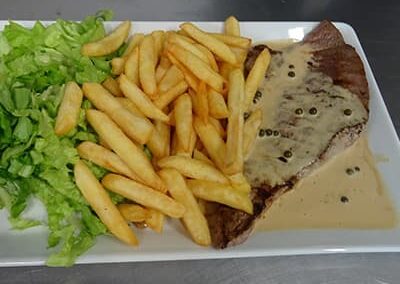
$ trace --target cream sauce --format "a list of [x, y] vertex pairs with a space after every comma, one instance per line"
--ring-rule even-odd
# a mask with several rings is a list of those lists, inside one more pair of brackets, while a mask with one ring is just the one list
[[264, 133], [263, 137], [256, 138], [254, 149], [245, 164], [245, 174], [251, 184], [257, 186], [264, 182], [272, 186], [280, 184], [294, 176], [305, 167], [313, 163], [316, 158], [324, 151], [335, 133], [346, 127], [359, 124], [367, 120], [368, 114], [358, 97], [346, 89], [333, 84], [331, 78], [319, 72], [312, 72], [309, 68], [310, 62], [315, 65], [312, 59], [310, 45], [295, 43], [283, 49], [272, 57], [268, 73], [258, 93], [262, 98], [255, 97], [251, 110], [257, 108], [263, 108], [263, 121], [261, 126], [260, 135]]
[[331, 159], [324, 165], [307, 177], [301, 180], [293, 189], [277, 199], [267, 211], [264, 219], [259, 221], [257, 225], [257, 230], [274, 230], [308, 228], [356, 228], [360, 229], [375, 228], [393, 228], [397, 222], [395, 212], [391, 204], [389, 197], [384, 189], [384, 185], [376, 168], [374, 158], [369, 149], [367, 139], [363, 136], [355, 144]]

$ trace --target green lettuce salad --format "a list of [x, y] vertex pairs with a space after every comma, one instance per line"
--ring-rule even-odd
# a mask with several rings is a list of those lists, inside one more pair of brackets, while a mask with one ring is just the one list
[[[84, 117], [84, 110], [91, 107], [88, 101], [83, 102], [78, 128], [64, 137], [56, 136], [53, 129], [57, 111], [63, 95], [64, 83], [73, 80], [80, 84], [87, 82], [102, 82], [110, 73], [110, 57], [90, 58], [82, 56], [80, 52], [82, 44], [105, 37], [103, 22], [112, 18], [111, 11], [100, 11], [94, 16], [89, 16], [80, 23], [62, 20], [46, 26], [37, 21], [30, 29], [11, 21], [0, 34], [0, 208], [7, 210], [12, 228], [20, 230], [39, 225], [45, 225], [49, 227], [48, 248], [58, 248], [47, 260], [48, 266], [71, 266], [76, 258], [94, 245], [97, 236], [107, 233], [106, 227], [91, 210], [89, 206], [74, 183], [72, 170], [74, 164], [79, 158], [75, 147], [81, 141], [88, 140], [96, 142], [98, 137], [87, 124]], [[47, 209], [47, 220], [36, 220], [23, 217], [28, 203], [33, 198], [39, 199]], [[99, 179], [105, 174], [105, 170], [90, 164], [91, 168]], [[113, 201], [118, 202], [120, 196], [112, 195]]]

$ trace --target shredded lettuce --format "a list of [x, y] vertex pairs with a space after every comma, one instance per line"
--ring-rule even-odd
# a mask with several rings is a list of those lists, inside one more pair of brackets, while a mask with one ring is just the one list
[[[80, 23], [62, 20], [58, 20], [53, 24], [46, 26], [37, 21], [32, 28], [26, 28], [15, 22], [10, 22], [0, 34], [0, 207], [8, 210], [10, 223], [14, 229], [23, 229], [42, 224], [42, 220], [23, 219], [22, 214], [26, 208], [30, 198], [38, 198], [46, 208], [48, 216], [46, 223], [49, 228], [48, 247], [57, 247], [59, 251], [49, 257], [47, 264], [51, 266], [71, 266], [77, 257], [89, 249], [95, 242], [96, 236], [106, 233], [106, 227], [92, 211], [73, 181], [73, 165], [79, 158], [75, 147], [82, 140], [97, 141], [96, 135], [85, 121], [84, 110], [91, 107], [89, 102], [83, 103], [78, 128], [64, 137], [59, 137], [54, 134], [54, 123], [58, 108], [62, 98], [65, 83], [71, 80], [81, 83], [88, 82], [102, 82], [110, 73], [110, 57], [92, 58], [85, 57], [80, 54], [82, 44], [102, 38], [105, 34], [103, 20], [110, 20], [113, 14], [109, 11], [101, 11], [94, 16], [90, 16]], [[90, 165], [97, 178], [102, 177], [106, 172], [98, 166]], [[115, 203], [123, 199], [117, 195], [111, 195]]]

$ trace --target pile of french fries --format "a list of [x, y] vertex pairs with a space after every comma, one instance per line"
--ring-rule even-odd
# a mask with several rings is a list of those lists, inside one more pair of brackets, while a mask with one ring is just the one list
[[[243, 174], [244, 161], [250, 152], [262, 120], [262, 110], [252, 110], [245, 121], [244, 114], [249, 112], [254, 95], [264, 76], [270, 62], [270, 55], [267, 48], [260, 54], [246, 80], [243, 74], [243, 65], [252, 41], [240, 35], [239, 22], [232, 16], [225, 21], [224, 33], [207, 33], [191, 23], [182, 23], [178, 31], [154, 31], [149, 34], [136, 33], [131, 36], [121, 57], [112, 58], [112, 75], [102, 83], [84, 83], [81, 89], [74, 81], [67, 84], [56, 122], [55, 129], [57, 135], [65, 135], [76, 126], [83, 97], [90, 101], [95, 108], [86, 111], [86, 119], [99, 136], [99, 144], [87, 141], [76, 147], [81, 158], [107, 169], [109, 173], [99, 182], [81, 159], [75, 166], [74, 173], [77, 186], [93, 209], [112, 234], [127, 244], [137, 245], [138, 241], [129, 223], [135, 224], [139, 227], [147, 226], [157, 232], [162, 232], [165, 216], [181, 219], [194, 242], [204, 246], [210, 245], [211, 239], [204, 208], [204, 201], [218, 202], [252, 215], [253, 207], [250, 195], [251, 188]], [[115, 52], [127, 40], [131, 30], [131, 22], [125, 21], [102, 40], [83, 45], [82, 54], [89, 56], [102, 56]], [[114, 206], [106, 190], [121, 194], [128, 202]], [[151, 160], [144, 152], [145, 146], [153, 153]]]

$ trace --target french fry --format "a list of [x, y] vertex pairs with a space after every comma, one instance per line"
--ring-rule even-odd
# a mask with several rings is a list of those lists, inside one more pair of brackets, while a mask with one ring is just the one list
[[139, 75], [140, 83], [145, 93], [152, 99], [156, 98], [156, 93], [157, 89], [155, 75], [156, 59], [155, 55], [156, 53], [155, 48], [154, 41], [152, 36], [145, 36], [140, 45], [139, 54]]
[[215, 128], [211, 123], [205, 123], [201, 121], [198, 117], [195, 117], [193, 123], [196, 132], [198, 136], [208, 153], [210, 157], [215, 164], [219, 169], [224, 169], [224, 163], [226, 152], [226, 148], [224, 140], [221, 137], [218, 132]]
[[259, 108], [253, 112], [252, 113], [244, 123], [243, 140], [243, 149], [244, 157], [247, 157], [251, 151], [253, 145], [256, 139], [259, 129], [260, 126], [262, 122], [262, 112]]
[[171, 62], [169, 60], [167, 56], [161, 55], [158, 66], [157, 66], [155, 74], [157, 84], [158, 83], [159, 83], [167, 71], [170, 67], [171, 66]]
[[206, 180], [218, 182], [223, 183], [229, 183], [229, 180], [217, 169], [209, 164], [205, 162], [194, 159], [188, 157], [178, 156], [170, 156], [162, 159], [158, 161], [158, 166], [161, 168], [173, 168], [179, 171], [183, 175], [190, 178]]
[[109, 150], [113, 150], [111, 148], [107, 143], [102, 137], [99, 137], [99, 144], [103, 147]]
[[177, 202], [173, 199], [162, 193], [151, 188], [119, 175], [111, 174], [107, 174], [102, 180], [102, 185], [111, 191], [119, 194], [130, 200], [142, 205], [148, 207], [155, 209], [173, 218], [181, 218], [185, 211], [185, 207], [181, 204]]
[[117, 207], [119, 211], [124, 218], [127, 222], [143, 222], [149, 217], [150, 213], [147, 209], [139, 205], [135, 204], [119, 204]]
[[134, 144], [110, 118], [105, 114], [99, 111], [93, 110], [87, 110], [86, 115], [87, 119], [96, 132], [103, 138], [112, 149], [126, 164], [145, 184], [162, 192], [166, 190], [165, 186], [155, 172], [149, 160], [143, 150]]
[[214, 182], [202, 180], [187, 180], [187, 184], [188, 186], [196, 197], [202, 199], [215, 202], [229, 206], [233, 208], [241, 210], [249, 214], [253, 214], [253, 205], [249, 196], [249, 195], [236, 190], [230, 185]]
[[172, 109], [168, 115], [169, 118], [168, 125], [173, 126], [175, 126], [175, 116], [174, 109]]
[[102, 83], [103, 87], [107, 89], [111, 94], [117, 97], [122, 97], [123, 95], [122, 91], [120, 90], [119, 85], [117, 81], [111, 77], [107, 77]]
[[74, 171], [75, 183], [87, 201], [99, 217], [101, 221], [105, 224], [112, 234], [122, 241], [130, 245], [134, 246], [138, 245], [138, 241], [132, 230], [131, 230], [118, 210], [111, 200], [108, 194], [92, 173], [89, 168], [85, 165], [83, 161], [79, 161], [75, 164]]
[[231, 182], [232, 187], [238, 191], [246, 194], [250, 194], [251, 189], [251, 185], [250, 185], [245, 177], [241, 171], [240, 173], [239, 173], [229, 176], [228, 177]]
[[183, 74], [177, 66], [173, 65], [172, 65], [167, 71], [164, 76], [161, 80], [158, 85], [158, 92], [160, 93], [164, 93], [168, 91], [171, 88], [180, 82], [184, 79], [184, 75]]
[[231, 71], [235, 68], [234, 66], [230, 64], [225, 62], [221, 62], [220, 66], [219, 71], [222, 77], [227, 81], [229, 81], [229, 75]]
[[206, 63], [209, 63], [208, 57], [195, 45], [186, 40], [185, 37], [182, 36], [175, 33], [172, 33], [169, 38], [169, 42], [177, 45], [192, 53], [192, 54], [196, 56]]
[[124, 68], [126, 59], [124, 58], [118, 57], [114, 57], [111, 61], [111, 68], [112, 66], [111, 73], [114, 75], [119, 75], [124, 72]]
[[169, 155], [169, 151], [170, 131], [170, 126], [167, 124], [163, 122], [159, 121], [155, 121], [154, 126], [155, 124], [155, 129], [152, 134], [152, 135], [146, 145], [150, 150], [152, 152], [153, 156], [157, 158], [161, 158], [166, 156]]
[[224, 33], [228, 35], [236, 36], [240, 36], [240, 28], [239, 21], [233, 16], [231, 16], [227, 18], [224, 23]]
[[175, 155], [187, 157], [191, 158], [194, 149], [197, 141], [197, 136], [193, 128], [190, 134], [189, 144], [189, 148], [188, 150], [184, 149], [179, 139], [177, 138], [176, 131], [174, 133], [172, 140], [171, 146], [173, 150], [171, 151], [171, 155]]
[[248, 49], [251, 45], [251, 39], [243, 37], [230, 35], [226, 34], [216, 33], [207, 33], [210, 35], [214, 37], [224, 43], [228, 46], [232, 47], [236, 47], [244, 49]]
[[139, 48], [137, 47], [127, 56], [126, 60], [124, 70], [126, 77], [137, 85], [139, 84]]
[[141, 181], [134, 172], [120, 159], [118, 155], [107, 149], [101, 146], [89, 141], [85, 141], [80, 144], [77, 148], [78, 153], [80, 157], [91, 162], [112, 172], [116, 173], [121, 174], [130, 178], [137, 181]]
[[245, 87], [245, 96], [244, 107], [245, 107], [244, 111], [248, 110], [253, 100], [255, 94], [262, 81], [269, 66], [271, 56], [269, 51], [266, 47], [258, 56], [254, 64], [247, 77]]
[[127, 47], [123, 53], [122, 57], [126, 57], [138, 46], [139, 46], [144, 37], [144, 34], [142, 33], [136, 33], [132, 35], [128, 42]]
[[54, 130], [56, 135], [59, 136], [65, 135], [75, 128], [78, 123], [79, 116], [81, 104], [82, 104], [83, 96], [82, 92], [80, 88], [76, 83], [71, 81], [66, 84], [64, 94], [58, 111]]
[[213, 70], [217, 72], [219, 71], [219, 68], [214, 56], [211, 51], [202, 45], [197, 43], [195, 45], [206, 57], [207, 58], [210, 65]]
[[233, 65], [237, 64], [236, 63], [236, 58], [234, 54], [230, 48], [224, 43], [218, 39], [204, 32], [197, 27], [190, 23], [185, 23], [180, 25], [180, 28], [186, 32], [189, 36], [206, 47], [210, 50], [222, 60]]
[[237, 60], [240, 65], [240, 66], [243, 70], [243, 63], [244, 63], [247, 56], [248, 50], [249, 49], [233, 48], [232, 49], [236, 56]]
[[120, 87], [125, 96], [133, 102], [141, 111], [144, 115], [152, 119], [164, 121], [168, 121], [168, 116], [155, 106], [151, 100], [147, 96], [137, 85], [132, 82], [123, 74], [121, 74], [119, 82], [120, 83]]
[[199, 81], [193, 73], [187, 68], [177, 59], [171, 53], [167, 51], [167, 55], [170, 61], [179, 68], [184, 75], [185, 80], [192, 89], [197, 90], [198, 88]]
[[168, 51], [186, 67], [191, 73], [214, 89], [221, 92], [223, 90], [224, 78], [216, 72], [206, 63], [196, 56], [190, 52], [177, 45], [173, 44], [174, 45], [168, 45]]
[[190, 96], [187, 94], [183, 94], [176, 99], [175, 104], [174, 110], [175, 120], [175, 130], [177, 134], [177, 138], [178, 138], [185, 152], [188, 152], [190, 147], [190, 134], [192, 130], [193, 132], [192, 125], [192, 104]]
[[149, 215], [144, 222], [154, 231], [158, 233], [162, 233], [163, 229], [164, 222], [165, 218], [165, 215], [159, 211], [151, 208], [148, 209]]
[[156, 100], [153, 101], [154, 105], [158, 107], [159, 109], [163, 109], [167, 106], [173, 101], [180, 95], [184, 93], [188, 88], [188, 84], [183, 80], [182, 80], [174, 86], [164, 93], [161, 93]]
[[218, 119], [228, 118], [229, 112], [226, 104], [223, 95], [217, 92], [211, 88], [209, 88], [208, 91], [208, 105], [210, 117], [211, 116], [215, 118]]
[[93, 103], [96, 108], [104, 112], [114, 120], [128, 136], [141, 144], [145, 144], [149, 139], [154, 128], [152, 124], [148, 119], [134, 115], [134, 114], [123, 107], [118, 100], [114, 97], [103, 87], [97, 83], [84, 83], [82, 88], [85, 96]]
[[146, 117], [137, 107], [132, 101], [125, 97], [118, 97], [117, 100], [122, 106], [133, 114], [138, 117], [144, 118]]
[[226, 155], [224, 172], [228, 174], [235, 174], [243, 170], [243, 164], [244, 160], [243, 155], [243, 129], [244, 119], [243, 115], [244, 83], [244, 79], [242, 71], [239, 69], [234, 69], [230, 74], [228, 101], [228, 107], [229, 111], [227, 131], [226, 148]]
[[131, 21], [125, 21], [118, 26], [118, 27], [105, 37], [95, 42], [87, 43], [83, 45], [81, 50], [81, 54], [85, 56], [102, 56], [107, 55], [117, 50], [124, 42], [128, 36], [131, 28]]
[[161, 30], [156, 30], [151, 33], [151, 35], [153, 38], [155, 50], [155, 55], [157, 59], [155, 62], [157, 64], [159, 56], [160, 56], [164, 45], [165, 32]]
[[220, 121], [212, 117], [209, 117], [209, 123], [216, 129], [218, 133], [221, 137], [223, 139], [224, 139], [226, 135], [226, 131], [225, 130], [221, 124]]
[[198, 93], [191, 97], [195, 102], [193, 105], [193, 109], [195, 113], [203, 122], [207, 123], [208, 119], [209, 111], [208, 98], [208, 94], [207, 87], [203, 81], [201, 81], [197, 92]]
[[203, 161], [213, 166], [214, 166], [214, 164], [205, 154], [200, 151], [196, 149], [194, 149], [193, 154], [193, 158], [197, 160]]
[[179, 202], [184, 205], [186, 209], [184, 214], [182, 220], [185, 226], [192, 238], [197, 244], [205, 246], [209, 246], [211, 243], [211, 237], [207, 221], [205, 217], [201, 211], [197, 202], [191, 191], [187, 186], [185, 180], [179, 172], [173, 169], [164, 169], [159, 172], [159, 174], [167, 186], [169, 192], [172, 197]]

